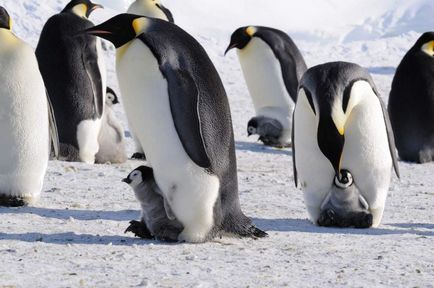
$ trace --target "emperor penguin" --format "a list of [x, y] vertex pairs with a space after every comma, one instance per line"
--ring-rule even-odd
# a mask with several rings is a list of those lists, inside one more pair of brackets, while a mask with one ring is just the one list
[[49, 130], [50, 117], [49, 110], [49, 105], [43, 80], [39, 70], [35, 54], [31, 47], [13, 34], [11, 30], [12, 21], [6, 9], [0, 6], [0, 65], [2, 73], [0, 73], [0, 193], [0, 206], [20, 206], [32, 204], [39, 199], [41, 192], [50, 154], [50, 136], [53, 130]]
[[124, 104], [131, 125], [146, 152], [147, 159], [153, 170], [156, 182], [174, 214], [184, 228], [177, 240], [196, 243], [206, 241], [223, 232], [241, 236], [262, 237], [268, 235], [255, 227], [250, 219], [242, 213], [239, 202], [234, 139], [228, 99], [219, 75], [205, 51], [195, 39], [177, 26], [164, 20], [129, 14], [120, 14], [102, 24], [86, 30], [90, 34], [102, 37], [112, 42], [117, 49], [116, 60], [117, 73]]
[[71, 0], [60, 13], [51, 17], [44, 26], [36, 50], [36, 54], [44, 81], [53, 106], [59, 134], [61, 159], [68, 161], [79, 161], [89, 163], [95, 163], [95, 155], [99, 149], [98, 140], [104, 108], [106, 83], [106, 70], [100, 40], [96, 37], [84, 34], [78, 34], [78, 32], [94, 26], [92, 22], [87, 19], [92, 11], [103, 6], [92, 3], [88, 0]]
[[106, 101], [103, 114], [101, 130], [98, 138], [99, 150], [95, 157], [97, 163], [101, 164], [110, 163], [124, 163], [127, 159], [124, 136], [124, 130], [116, 117], [112, 107], [114, 105], [119, 103], [118, 97], [112, 88], [107, 87], [106, 92]]
[[392, 88], [390, 93], [388, 107], [392, 126], [394, 131], [396, 144], [400, 158], [404, 161], [423, 163], [434, 161], [434, 32], [426, 32], [419, 38], [411, 49], [406, 54], [397, 68], [392, 84]]
[[[174, 19], [171, 12], [162, 4], [160, 0], [136, 0], [128, 7], [127, 13], [150, 17], [157, 18], [168, 21], [174, 24]], [[132, 156], [132, 159], [139, 159], [146, 160], [146, 156], [143, 147], [142, 148], [139, 139], [135, 135], [134, 131], [131, 131], [131, 133], [135, 143], [136, 151]]]
[[129, 226], [125, 232], [133, 232], [136, 236], [147, 239], [154, 239], [168, 241], [177, 241], [179, 234], [183, 231], [183, 226], [173, 215], [168, 204], [164, 199], [161, 191], [155, 181], [152, 168], [144, 166], [140, 166], [132, 171], [127, 178], [123, 179], [122, 181], [130, 185], [134, 191], [135, 195], [141, 206], [141, 217], [140, 221], [131, 221]]
[[163, 5], [160, 0], [136, 0], [128, 7], [127, 13], [156, 18], [168, 21], [174, 24], [174, 19], [172, 14], [170, 10]]
[[300, 78], [307, 69], [303, 56], [291, 38], [284, 32], [273, 28], [258, 26], [248, 26], [239, 28], [232, 34], [230, 43], [224, 54], [236, 47], [237, 52], [247, 86], [252, 98], [257, 117], [252, 118], [248, 123], [247, 132], [249, 136], [256, 134], [260, 136], [259, 140], [266, 145], [286, 147], [291, 145], [292, 115], [297, 97], [297, 90]]
[[332, 62], [310, 68], [301, 79], [298, 97], [294, 113], [293, 148], [294, 177], [296, 184], [302, 189], [310, 220], [314, 223], [325, 226], [338, 226], [343, 227], [352, 226], [360, 228], [377, 227], [381, 221], [389, 188], [393, 166], [398, 177], [399, 173], [393, 134], [387, 112], [371, 77], [366, 70], [356, 64], [344, 62]]

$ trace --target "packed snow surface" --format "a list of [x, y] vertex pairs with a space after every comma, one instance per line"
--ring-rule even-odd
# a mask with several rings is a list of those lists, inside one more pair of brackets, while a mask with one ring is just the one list
[[[235, 53], [223, 54], [232, 32], [241, 25], [266, 25], [281, 29], [289, 33], [299, 46], [309, 66], [339, 60], [355, 62], [369, 69], [383, 97], [387, 99], [396, 66], [421, 33], [434, 27], [434, 3], [430, 0], [346, 0], [277, 0], [273, 1], [247, 0], [225, 1], [166, 0], [163, 4], [171, 10], [178, 24], [192, 34], [206, 49], [221, 75], [230, 101], [236, 141], [240, 195], [243, 210], [258, 226], [269, 233], [269, 237], [261, 240], [225, 238], [199, 245], [163, 243], [138, 239], [123, 233], [129, 221], [139, 217], [139, 207], [130, 188], [119, 181], [142, 162], [130, 161], [122, 165], [91, 165], [51, 161], [49, 167], [41, 200], [33, 207], [12, 209], [0, 207], [0, 287], [304, 287], [434, 287], [434, 164], [417, 165], [400, 162], [401, 180], [393, 177], [382, 224], [377, 230], [333, 229], [316, 227], [308, 221], [301, 193], [293, 184], [291, 151], [266, 148], [246, 135], [246, 124], [254, 112]], [[67, 1], [5, 0], [0, 2], [10, 13], [14, 22], [13, 31], [35, 48], [43, 25], [48, 18], [62, 9]], [[104, 0], [105, 10], [95, 11], [91, 19], [98, 24], [126, 8], [129, 1]], [[115, 74], [113, 49], [108, 43], [109, 85], [118, 91]], [[128, 132], [122, 105], [115, 110]], [[127, 138], [129, 153], [133, 152], [132, 138]]]

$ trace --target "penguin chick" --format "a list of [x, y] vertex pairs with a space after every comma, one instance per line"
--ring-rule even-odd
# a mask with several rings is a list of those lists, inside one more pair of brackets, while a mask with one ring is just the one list
[[278, 120], [267, 117], [262, 116], [258, 116], [253, 118], [248, 122], [248, 126], [247, 130], [248, 136], [254, 135], [256, 134], [260, 136], [259, 140], [264, 143], [264, 145], [276, 147], [287, 147], [291, 144], [287, 144], [283, 146], [279, 139], [282, 135], [283, 127], [281, 123]]
[[168, 204], [164, 199], [161, 191], [155, 181], [152, 167], [140, 166], [134, 170], [124, 179], [122, 181], [128, 184], [133, 188], [136, 198], [140, 202], [142, 210], [140, 222], [136, 221], [131, 221], [129, 226], [126, 230], [126, 232], [131, 232], [140, 237], [149, 239], [151, 237], [146, 237], [146, 232], [147, 230], [153, 239], [154, 236], [156, 240], [173, 241], [178, 241], [178, 235], [182, 232], [183, 228], [182, 224], [174, 216]]
[[112, 106], [119, 103], [117, 96], [113, 90], [109, 87], [107, 87], [107, 96], [102, 120], [102, 124], [98, 139], [99, 146], [99, 150], [95, 157], [97, 163], [101, 164], [108, 163], [124, 163], [127, 159], [124, 137], [124, 131], [115, 115], [114, 111], [112, 110]]
[[328, 195], [321, 206], [321, 214], [317, 221], [318, 225], [328, 227], [332, 226], [339, 227], [344, 227], [367, 228], [371, 227], [373, 222], [373, 217], [369, 210], [369, 206], [367, 202], [361, 194], [359, 190], [354, 183], [352, 175], [348, 170], [341, 170], [340, 177], [335, 177], [333, 185]]

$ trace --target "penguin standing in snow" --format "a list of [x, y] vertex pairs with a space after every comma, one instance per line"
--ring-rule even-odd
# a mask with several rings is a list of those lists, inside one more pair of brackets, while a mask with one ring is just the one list
[[11, 32], [11, 19], [5, 8], [0, 6], [0, 68], [2, 72], [0, 76], [0, 188], [0, 206], [21, 206], [33, 203], [38, 200], [41, 192], [50, 154], [50, 135], [54, 141], [56, 137], [55, 125], [51, 125], [53, 120], [50, 116], [50, 108], [43, 81], [33, 49], [29, 45], [18, 38]]
[[163, 5], [160, 0], [136, 0], [128, 7], [127, 13], [156, 18], [168, 21], [174, 24], [174, 19], [170, 10]]
[[167, 201], [164, 200], [163, 195], [155, 181], [152, 168], [144, 166], [140, 166], [132, 171], [127, 178], [123, 179], [122, 181], [128, 184], [133, 188], [135, 195], [141, 206], [141, 217], [140, 221], [131, 220], [130, 225], [125, 232], [133, 232], [136, 236], [147, 239], [154, 239], [172, 241], [177, 241], [179, 235], [183, 229], [182, 225], [174, 216], [168, 205]]
[[279, 30], [271, 28], [258, 26], [246, 26], [238, 29], [232, 34], [230, 43], [225, 53], [234, 48], [238, 48], [237, 52], [247, 86], [253, 101], [257, 116], [248, 121], [247, 136], [257, 134], [261, 137], [258, 139], [268, 146], [286, 147], [291, 145], [292, 114], [297, 98], [297, 90], [300, 79], [307, 68], [304, 60], [297, 46], [287, 34]]
[[[137, 0], [131, 4], [128, 9], [126, 13], [156, 18], [168, 21], [174, 24], [174, 20], [172, 14], [169, 9], [168, 9], [158, 0]], [[134, 131], [130, 131], [134, 140], [137, 152], [133, 154], [132, 159], [146, 159], [146, 157], [140, 142], [135, 135]]]
[[313, 67], [306, 72], [301, 80], [299, 92], [294, 114], [293, 144], [294, 177], [297, 185], [302, 188], [309, 216], [312, 222], [325, 226], [338, 226], [343, 227], [352, 226], [362, 228], [379, 225], [384, 209], [393, 166], [399, 178], [393, 134], [387, 113], [371, 78], [367, 71], [356, 64], [343, 62], [333, 62]]
[[124, 163], [127, 159], [124, 136], [124, 130], [116, 117], [112, 107], [114, 105], [119, 103], [118, 98], [114, 90], [107, 86], [106, 93], [106, 103], [103, 115], [100, 133], [98, 138], [99, 150], [95, 157], [97, 163], [101, 164], [110, 163]]
[[117, 73], [124, 104], [131, 125], [146, 152], [147, 158], [153, 169], [156, 182], [163, 194], [175, 216], [184, 228], [177, 240], [191, 242], [204, 242], [223, 232], [241, 236], [262, 237], [268, 235], [255, 227], [250, 219], [242, 213], [239, 202], [235, 151], [233, 133], [229, 105], [223, 85], [215, 68], [205, 51], [196, 40], [176, 25], [159, 19], [143, 17], [130, 14], [121, 14], [96, 27], [87, 29], [87, 33], [102, 37], [112, 42], [117, 49]]
[[406, 54], [397, 68], [392, 84], [389, 100], [388, 109], [395, 137], [396, 144], [400, 158], [405, 161], [420, 163], [424, 163], [434, 161], [434, 32], [426, 32], [420, 37], [412, 48]]
[[98, 138], [105, 99], [106, 79], [106, 74], [100, 39], [90, 35], [76, 33], [95, 25], [87, 19], [92, 11], [103, 6], [92, 3], [88, 0], [74, 0], [68, 3], [62, 12], [50, 18], [44, 26], [36, 50], [36, 54], [44, 81], [53, 106], [59, 134], [61, 159], [68, 161], [80, 161], [88, 163], [95, 163], [95, 154], [99, 151]]

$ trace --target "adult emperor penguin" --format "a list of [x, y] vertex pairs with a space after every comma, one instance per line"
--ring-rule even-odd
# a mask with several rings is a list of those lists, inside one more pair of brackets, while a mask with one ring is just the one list
[[404, 57], [398, 67], [392, 83], [392, 88], [390, 94], [388, 108], [390, 115], [391, 123], [394, 131], [396, 144], [400, 158], [405, 161], [423, 163], [434, 161], [434, 32], [425, 32], [417, 41]]
[[136, 0], [128, 7], [127, 13], [131, 14], [135, 14], [144, 16], [156, 18], [168, 21], [174, 24], [174, 19], [171, 12], [162, 4], [160, 0]]
[[297, 97], [297, 90], [300, 79], [307, 68], [304, 60], [297, 46], [287, 34], [279, 30], [271, 28], [258, 26], [248, 26], [239, 28], [232, 34], [230, 43], [225, 53], [234, 48], [238, 48], [237, 52], [247, 86], [253, 101], [257, 116], [248, 121], [247, 135], [258, 134], [265, 145], [276, 146], [289, 146], [291, 143], [292, 115]]
[[11, 20], [5, 8], [0, 6], [0, 65], [2, 73], [0, 73], [0, 193], [0, 206], [21, 206], [34, 203], [40, 196], [48, 163], [50, 150], [49, 143], [49, 106], [43, 80], [39, 70], [37, 60], [32, 48], [13, 34], [11, 30]]
[[294, 174], [295, 182], [302, 188], [310, 220], [320, 225], [349, 226], [343, 223], [353, 223], [357, 227], [379, 226], [385, 205], [393, 165], [399, 178], [393, 134], [385, 107], [368, 72], [357, 64], [342, 62], [333, 62], [313, 67], [306, 72], [301, 80], [299, 92], [294, 114], [293, 145]]
[[94, 9], [103, 6], [92, 3], [88, 0], [73, 0], [67, 4], [62, 12], [51, 17], [43, 28], [36, 51], [40, 69], [50, 98], [52, 102], [59, 132], [61, 160], [95, 163], [95, 154], [99, 151], [98, 138], [103, 112], [106, 84], [106, 74], [100, 39], [90, 35], [76, 33], [87, 28], [95, 26], [87, 18]]
[[254, 226], [249, 218], [242, 213], [239, 202], [235, 151], [232, 125], [227, 97], [219, 75], [205, 51], [195, 39], [177, 26], [166, 21], [129, 14], [121, 14], [96, 27], [87, 29], [87, 33], [102, 37], [112, 42], [117, 49], [117, 73], [124, 104], [131, 124], [147, 154], [147, 158], [154, 171], [155, 180], [176, 217], [185, 226], [177, 240], [192, 242], [205, 242], [221, 232], [231, 233], [242, 236], [261, 237], [268, 235]]
[[124, 163], [127, 159], [124, 135], [124, 130], [115, 115], [113, 108], [114, 105], [119, 103], [118, 98], [114, 90], [107, 86], [106, 93], [106, 103], [103, 114], [101, 130], [98, 138], [99, 150], [95, 157], [95, 162], [100, 164], [111, 163]]

